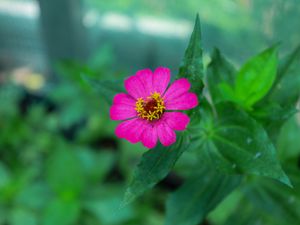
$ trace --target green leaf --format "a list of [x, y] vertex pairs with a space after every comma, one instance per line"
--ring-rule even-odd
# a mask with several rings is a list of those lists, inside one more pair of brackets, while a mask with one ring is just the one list
[[277, 45], [264, 51], [258, 55], [254, 57], [244, 64], [238, 73], [236, 78], [235, 87], [235, 93], [237, 100], [241, 105], [247, 109], [251, 109], [254, 104], [266, 95], [272, 86], [276, 76], [277, 65], [278, 61], [277, 56]]
[[238, 186], [241, 180], [241, 176], [231, 176], [217, 173], [213, 170], [207, 169], [202, 169], [201, 173], [198, 175], [190, 178], [175, 192], [170, 196], [167, 202], [167, 208], [166, 225], [196, 225], [200, 223], [206, 216], [213, 209], [228, 195]]
[[133, 178], [128, 187], [125, 194], [123, 205], [129, 204], [131, 202], [136, 198], [141, 195], [146, 191], [150, 189], [157, 183], [165, 177], [173, 167], [177, 160], [186, 149], [188, 149], [188, 144], [187, 137], [182, 135], [178, 135], [178, 139], [175, 144], [174, 144], [169, 147], [165, 147], [161, 145], [144, 153], [141, 159], [134, 172]]
[[204, 86], [203, 82], [202, 80], [204, 75], [203, 71], [202, 52], [202, 46], [201, 31], [199, 15], [197, 14], [193, 31], [187, 48], [181, 65], [179, 69], [179, 73], [177, 77], [178, 78], [184, 77], [188, 79], [192, 84], [191, 92], [195, 92], [200, 98], [202, 95], [202, 90]]
[[207, 82], [209, 91], [214, 103], [218, 103], [222, 100], [226, 100], [227, 98], [224, 99], [223, 94], [221, 89], [220, 91], [220, 86], [221, 84], [225, 84], [229, 86], [233, 86], [234, 84], [236, 71], [232, 64], [227, 61], [222, 55], [218, 49], [215, 49], [212, 55], [212, 58], [210, 64], [208, 65], [207, 72]]
[[71, 199], [79, 195], [83, 189], [85, 185], [85, 179], [82, 168], [81, 163], [79, 159], [70, 149], [66, 148], [68, 146], [60, 146], [58, 150], [54, 151], [48, 162], [47, 173], [47, 180], [51, 187], [62, 197], [66, 199]]
[[227, 101], [236, 102], [238, 103], [234, 89], [228, 84], [226, 83], [221, 83], [216, 87], [219, 89], [221, 97], [219, 98], [226, 101], [227, 99]]
[[244, 112], [236, 108], [230, 104], [217, 104], [216, 108], [218, 115], [215, 119], [210, 113], [202, 113], [202, 122], [200, 126], [199, 139], [199, 151], [200, 155], [206, 163], [210, 163], [219, 169], [232, 173], [248, 174], [252, 174], [264, 176], [276, 179], [287, 185], [291, 186], [289, 179], [282, 169], [277, 158], [275, 149], [262, 126]]
[[281, 80], [285, 76], [289, 73], [289, 71], [294, 63], [298, 62], [299, 65], [300, 53], [300, 45], [291, 52], [285, 59], [280, 62], [277, 75], [276, 80], [274, 84], [275, 87]]
[[279, 65], [277, 79], [268, 97], [271, 101], [275, 101], [282, 105], [282, 106], [286, 106], [295, 105], [300, 95], [300, 77], [299, 73], [300, 67], [300, 45], [296, 49], [282, 60]]
[[123, 80], [98, 80], [90, 78], [87, 76], [82, 76], [83, 79], [92, 86], [94, 90], [102, 96], [108, 104], [112, 104], [113, 97], [118, 93], [123, 92], [125, 91], [123, 85]]
[[54, 199], [53, 201], [49, 202], [49, 203], [44, 212], [42, 219], [42, 224], [45, 225], [71, 225], [76, 224], [80, 214], [80, 206], [79, 202], [73, 200], [71, 201], [67, 201], [60, 199]]

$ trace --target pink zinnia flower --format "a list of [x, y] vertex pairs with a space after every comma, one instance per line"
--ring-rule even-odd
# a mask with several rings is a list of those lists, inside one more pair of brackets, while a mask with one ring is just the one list
[[132, 143], [142, 142], [145, 147], [150, 148], [155, 147], [158, 140], [165, 146], [173, 144], [176, 140], [176, 135], [174, 130], [185, 130], [189, 122], [189, 117], [185, 114], [173, 110], [187, 110], [196, 107], [198, 104], [197, 96], [193, 93], [188, 92], [191, 86], [187, 79], [183, 78], [177, 80], [168, 87], [170, 80], [171, 74], [168, 68], [159, 67], [153, 72], [149, 69], [140, 70], [134, 75], [125, 80], [125, 88], [129, 94], [122, 93], [116, 94], [113, 100], [113, 104], [110, 109], [110, 116], [112, 120], [125, 120], [117, 126], [115, 133], [117, 137], [125, 139]]

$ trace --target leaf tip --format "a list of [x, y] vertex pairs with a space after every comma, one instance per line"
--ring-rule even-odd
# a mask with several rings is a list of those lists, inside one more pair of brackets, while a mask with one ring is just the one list
[[195, 31], [195, 29], [199, 29], [199, 31], [201, 31], [201, 27], [200, 23], [201, 25], [200, 21], [200, 17], [198, 12], [196, 15], [196, 16], [194, 28]]
[[285, 173], [284, 176], [278, 180], [289, 187], [293, 189], [294, 187], [291, 182], [289, 178]]
[[271, 176], [271, 178], [272, 178], [287, 186], [291, 188], [295, 188], [294, 187], [291, 182], [289, 178], [286, 174], [282, 169], [281, 167], [280, 170], [281, 172], [277, 175], [279, 176]]

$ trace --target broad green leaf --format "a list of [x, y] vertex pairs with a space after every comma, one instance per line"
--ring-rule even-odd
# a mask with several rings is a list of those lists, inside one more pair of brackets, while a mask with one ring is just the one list
[[182, 135], [177, 136], [178, 139], [175, 144], [174, 144], [169, 147], [165, 147], [161, 145], [144, 153], [139, 163], [136, 168], [134, 173], [133, 178], [128, 187], [125, 194], [123, 205], [129, 204], [131, 202], [136, 198], [141, 195], [146, 191], [150, 189], [167, 175], [183, 152], [188, 149], [188, 144], [187, 137]]
[[42, 219], [42, 224], [45, 225], [70, 225], [77, 224], [77, 220], [79, 219], [80, 213], [80, 203], [74, 200], [69, 201], [71, 200], [66, 201], [61, 199], [54, 199], [53, 201], [49, 202], [48, 206], [45, 209]]
[[210, 113], [203, 113], [199, 134], [199, 153], [200, 155], [206, 163], [210, 163], [220, 169], [231, 173], [252, 174], [264, 176], [276, 179], [287, 185], [291, 186], [290, 181], [282, 169], [276, 155], [276, 152], [274, 147], [263, 127], [250, 117], [244, 112], [236, 108], [230, 104], [221, 104], [216, 105], [217, 117], [213, 117]]
[[278, 61], [277, 56], [277, 46], [268, 49], [264, 51], [258, 55], [252, 58], [247, 62], [245, 63], [237, 74], [235, 85], [235, 94], [238, 102], [247, 109], [251, 109], [254, 104], [266, 95], [272, 86], [276, 76], [277, 66]]
[[223, 94], [221, 90], [219, 85], [224, 83], [230, 86], [233, 86], [234, 84], [236, 72], [235, 68], [224, 58], [218, 49], [215, 49], [212, 55], [212, 58], [210, 64], [208, 65], [207, 72], [207, 77], [206, 77], [209, 90], [209, 91], [214, 103], [218, 103], [219, 101], [224, 100]]
[[190, 178], [176, 191], [170, 196], [167, 202], [167, 206], [166, 225], [196, 225], [200, 223], [206, 216], [213, 209], [229, 194], [239, 185], [241, 178], [240, 176], [231, 176], [217, 173], [213, 170], [209, 169], [202, 169], [201, 173], [196, 176]]
[[123, 92], [124, 92], [123, 81], [124, 80], [103, 80], [103, 81], [90, 78], [86, 76], [83, 76], [83, 79], [91, 85], [95, 91], [101, 95], [105, 100], [108, 104], [112, 104], [113, 97], [118, 93]]
[[83, 189], [85, 184], [85, 179], [82, 168], [81, 163], [78, 157], [70, 149], [66, 148], [68, 146], [60, 146], [58, 150], [54, 151], [48, 162], [47, 173], [47, 180], [51, 187], [62, 197], [67, 199], [71, 199], [79, 195]]
[[218, 84], [217, 88], [218, 88], [220, 92], [219, 92], [221, 96], [221, 99], [227, 100], [228, 101], [235, 102], [239, 103], [236, 96], [234, 89], [229, 84], [225, 83], [222, 83]]
[[202, 90], [204, 86], [203, 81], [203, 73], [202, 50], [202, 46], [201, 31], [199, 15], [197, 15], [195, 22], [194, 28], [187, 48], [181, 65], [179, 69], [179, 73], [177, 77], [178, 78], [184, 77], [188, 79], [192, 84], [191, 92], [195, 92], [200, 98], [202, 95]]
[[299, 75], [300, 67], [300, 45], [295, 50], [282, 60], [279, 65], [277, 79], [268, 97], [271, 101], [275, 101], [284, 106], [294, 105], [298, 99], [300, 95], [300, 73]]

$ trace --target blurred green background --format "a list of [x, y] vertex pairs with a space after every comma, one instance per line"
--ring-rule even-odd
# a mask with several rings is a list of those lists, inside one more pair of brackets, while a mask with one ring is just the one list
[[[115, 137], [114, 130], [117, 123], [109, 120], [109, 105], [80, 78], [83, 73], [98, 79], [122, 79], [140, 69], [148, 67], [153, 69], [161, 65], [168, 67], [176, 74], [191, 32], [196, 13], [200, 13], [205, 57], [208, 63], [210, 51], [217, 46], [234, 64], [238, 65], [267, 46], [277, 42], [281, 42], [280, 55], [289, 52], [300, 42], [300, 5], [298, 0], [188, 0], [184, 1], [146, 0], [0, 0], [0, 225], [119, 225], [158, 225], [163, 224], [165, 212], [164, 205], [167, 194], [180, 185], [181, 181], [174, 171], [151, 192], [147, 194], [136, 202], [124, 208], [120, 208], [125, 186], [131, 176], [134, 167], [145, 150], [140, 144], [132, 145]], [[300, 154], [300, 119], [295, 117], [284, 127], [284, 131], [279, 140], [279, 148], [283, 148], [293, 142], [293, 154]], [[181, 174], [187, 173], [195, 161], [192, 154], [186, 153], [177, 164], [175, 171]], [[219, 224], [223, 217], [224, 211], [219, 211], [203, 224]], [[233, 196], [230, 201], [237, 202]]]

